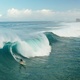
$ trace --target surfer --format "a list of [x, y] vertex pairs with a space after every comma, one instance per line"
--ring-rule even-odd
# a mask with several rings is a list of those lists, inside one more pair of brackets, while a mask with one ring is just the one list
[[19, 61], [20, 65], [20, 71], [22, 67], [25, 69], [26, 69], [25, 65], [25, 61], [24, 63], [23, 59], [20, 59], [20, 63]]
[[20, 60], [20, 64], [23, 65], [24, 65], [24, 62], [21, 58]]

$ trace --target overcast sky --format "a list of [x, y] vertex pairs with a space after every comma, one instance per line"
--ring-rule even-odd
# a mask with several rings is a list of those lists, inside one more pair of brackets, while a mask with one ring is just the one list
[[0, 0], [0, 21], [47, 21], [45, 20], [50, 21], [75, 21], [76, 18], [80, 18], [80, 0]]

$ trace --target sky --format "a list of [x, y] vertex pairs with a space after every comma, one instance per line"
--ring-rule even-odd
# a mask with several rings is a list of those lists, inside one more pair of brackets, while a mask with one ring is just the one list
[[0, 21], [74, 21], [77, 19], [75, 18], [80, 18], [80, 0], [0, 0]]

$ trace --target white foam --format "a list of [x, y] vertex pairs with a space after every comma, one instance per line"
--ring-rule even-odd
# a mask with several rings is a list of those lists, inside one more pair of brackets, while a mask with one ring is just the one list
[[62, 25], [65, 25], [60, 28], [56, 30], [52, 30], [50, 31], [62, 37], [80, 37], [80, 22], [76, 22], [72, 23], [62, 23]]

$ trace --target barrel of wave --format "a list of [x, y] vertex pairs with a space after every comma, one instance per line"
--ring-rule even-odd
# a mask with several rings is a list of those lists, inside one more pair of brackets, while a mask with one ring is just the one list
[[26, 41], [19, 41], [17, 44], [17, 49], [19, 53], [23, 56], [28, 58], [33, 57], [39, 56], [37, 57], [42, 56], [49, 56], [49, 55], [51, 51], [51, 45], [50, 47], [49, 42], [47, 38], [44, 34], [40, 34], [42, 35], [38, 35], [35, 39], [35, 36], [33, 39], [29, 39]]

